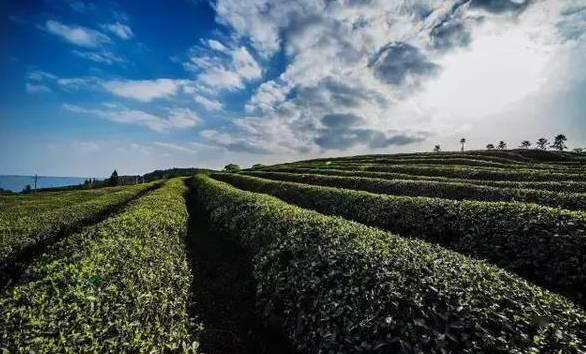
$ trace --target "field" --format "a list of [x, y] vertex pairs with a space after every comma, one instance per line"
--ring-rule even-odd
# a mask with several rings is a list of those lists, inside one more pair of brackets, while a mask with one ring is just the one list
[[359, 156], [301, 161], [232, 172], [210, 172], [128, 186], [0, 196], [0, 349], [7, 352], [176, 352], [225, 353], [586, 353], [586, 155], [533, 150], [510, 150]]

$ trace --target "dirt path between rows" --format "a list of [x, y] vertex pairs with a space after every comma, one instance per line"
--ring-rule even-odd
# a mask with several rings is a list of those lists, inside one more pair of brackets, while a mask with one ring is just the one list
[[292, 353], [286, 340], [277, 330], [265, 327], [255, 310], [256, 285], [252, 275], [249, 259], [245, 251], [233, 240], [227, 239], [225, 235], [211, 231], [205, 219], [196, 213], [194, 207], [189, 207], [190, 212], [187, 241], [194, 279], [192, 293], [194, 304], [190, 310], [190, 316], [203, 323], [204, 329], [199, 335], [200, 350], [206, 354], [229, 353], [268, 353]]

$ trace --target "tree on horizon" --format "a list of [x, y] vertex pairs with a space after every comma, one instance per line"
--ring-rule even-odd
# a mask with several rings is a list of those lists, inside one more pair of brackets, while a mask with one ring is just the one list
[[239, 172], [241, 169], [239, 165], [232, 163], [230, 163], [224, 167], [224, 171], [227, 172]]
[[487, 150], [494, 150], [495, 147], [494, 144], [490, 143], [492, 144], [487, 144], [486, 147]]
[[519, 147], [523, 149], [527, 149], [531, 146], [531, 142], [529, 140], [526, 140], [522, 141]]
[[508, 147], [507, 146], [506, 142], [505, 142], [501, 140], [498, 145], [497, 148], [500, 150], [504, 150]]
[[461, 151], [464, 152], [464, 151], [466, 140], [465, 138], [461, 138], [460, 141], [461, 147]]
[[565, 143], [568, 139], [567, 138], [564, 134], [558, 134], [554, 139], [554, 143], [552, 144], [550, 148], [553, 149], [557, 150], [562, 151], [565, 149], [567, 149], [567, 147], [565, 144]]
[[544, 138], [539, 138], [536, 143], [537, 148], [543, 150], [547, 149], [547, 147], [549, 144], [548, 139]]
[[441, 146], [439, 145], [435, 145], [433, 151], [434, 152], [440, 152], [441, 150]]
[[114, 170], [111, 175], [111, 176], [108, 181], [110, 186], [117, 186], [119, 182], [119, 177], [117, 171], [118, 170]]

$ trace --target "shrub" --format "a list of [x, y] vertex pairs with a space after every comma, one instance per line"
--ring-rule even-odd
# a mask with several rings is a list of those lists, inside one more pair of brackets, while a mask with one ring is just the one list
[[559, 192], [586, 193], [586, 182], [560, 181], [543, 181], [531, 182], [509, 181], [476, 180], [470, 179], [433, 176], [421, 176], [402, 173], [375, 172], [367, 171], [354, 171], [333, 169], [311, 168], [272, 167], [262, 171], [286, 172], [295, 173], [359, 177], [378, 178], [390, 180], [405, 180], [428, 181], [449, 182], [491, 186], [505, 188], [533, 189]]
[[503, 268], [516, 273], [537, 284], [566, 295], [575, 301], [584, 303], [586, 292], [586, 217], [584, 213], [559, 210], [532, 204], [496, 202], [458, 201], [435, 198], [379, 195], [366, 192], [267, 180], [243, 175], [213, 174], [213, 178], [227, 182], [239, 188], [272, 195], [291, 203], [327, 214], [337, 215], [369, 225], [378, 227], [407, 236], [419, 237], [432, 242], [436, 242], [469, 256], [487, 260]]
[[290, 205], [271, 197], [243, 191], [199, 175], [194, 181], [193, 188], [198, 205], [214, 226], [237, 240], [249, 250], [253, 258], [254, 275], [257, 280], [257, 306], [268, 320], [282, 323], [285, 332], [299, 351], [313, 353], [393, 353], [397, 352], [454, 353], [503, 352], [513, 353], [560, 352], [575, 352], [584, 348], [586, 317], [583, 311], [563, 298], [543, 290], [497, 268], [422, 241], [405, 239], [376, 229], [335, 217], [329, 217]]
[[229, 164], [225, 166], [224, 169], [225, 172], [239, 172], [241, 169], [239, 165], [235, 164]]
[[191, 275], [184, 244], [187, 216], [183, 194], [185, 189], [182, 180], [168, 181], [165, 186], [135, 201], [123, 212], [53, 245], [44, 257], [30, 266], [27, 272], [29, 280], [10, 289], [0, 301], [0, 348], [10, 352], [181, 352], [194, 351], [197, 346], [190, 334], [190, 325], [186, 310], [190, 293]]
[[[350, 164], [337, 164], [332, 166], [337, 169], [360, 171], [390, 172], [411, 174], [427, 176], [439, 176], [457, 178], [498, 180], [521, 181], [548, 181], [552, 180], [565, 181], [586, 181], [586, 174], [582, 173], [564, 173], [534, 170], [516, 170], [512, 171], [508, 170], [484, 169], [477, 168], [473, 169], [456, 165], [452, 166], [425, 166], [419, 165], [415, 166], [395, 165]], [[311, 167], [313, 166], [302, 166], [299, 167]]]
[[[44, 204], [29, 206], [29, 208], [17, 208], [4, 211], [0, 215], [0, 231], [3, 235], [0, 239], [0, 276], [7, 263], [18, 261], [19, 255], [24, 249], [35, 247], [38, 243], [47, 241], [61, 233], [66, 233], [94, 220], [107, 215], [110, 211], [136, 197], [142, 193], [159, 185], [151, 183], [99, 190], [94, 194], [89, 191], [76, 191], [61, 197], [60, 193], [55, 193], [56, 197], [46, 200]], [[75, 200], [78, 196], [83, 202], [63, 202], [69, 198]], [[93, 195], [97, 197], [84, 200], [87, 196]], [[36, 203], [33, 195], [32, 203]]]
[[362, 190], [370, 192], [397, 195], [436, 197], [459, 200], [502, 201], [512, 201], [531, 202], [539, 204], [570, 209], [586, 210], [586, 194], [570, 193], [560, 193], [527, 189], [516, 189], [481, 186], [465, 183], [401, 180], [389, 180], [372, 178], [356, 177], [330, 176], [310, 174], [303, 174], [257, 171], [243, 173], [250, 175], [275, 180], [279, 180], [350, 189]]

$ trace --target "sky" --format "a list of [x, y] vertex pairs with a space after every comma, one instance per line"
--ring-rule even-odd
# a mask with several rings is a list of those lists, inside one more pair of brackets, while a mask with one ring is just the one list
[[268, 164], [324, 156], [429, 151], [438, 143], [445, 150], [458, 150], [460, 138], [466, 137], [468, 149], [480, 149], [503, 140], [513, 149], [522, 141], [565, 134], [570, 148], [586, 146], [586, 0], [213, 0], [135, 1], [17, 0], [0, 3], [0, 174], [34, 174], [61, 176], [107, 176], [115, 168], [122, 174], [137, 174], [170, 167], [197, 167], [220, 168], [231, 162], [246, 167], [254, 163]]

